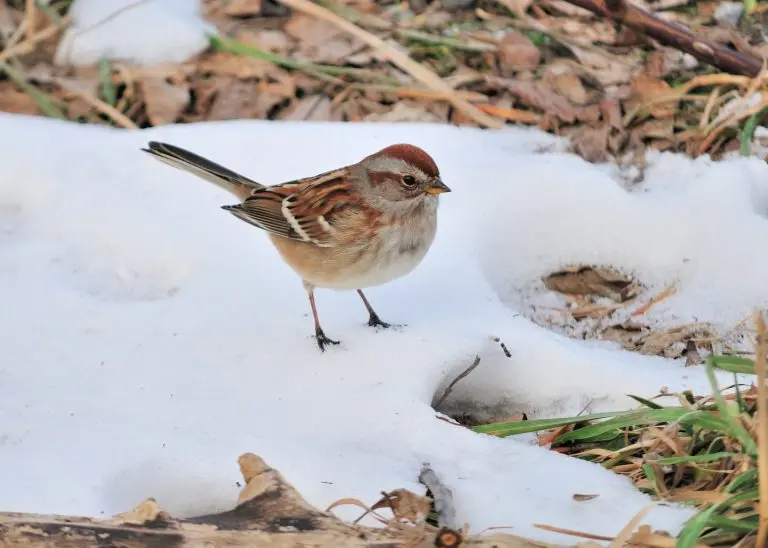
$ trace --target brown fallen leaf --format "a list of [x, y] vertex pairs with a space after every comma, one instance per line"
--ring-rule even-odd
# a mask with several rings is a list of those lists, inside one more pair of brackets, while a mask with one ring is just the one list
[[517, 79], [502, 78], [491, 76], [486, 76], [486, 81], [490, 84], [506, 90], [516, 97], [524, 104], [533, 108], [553, 115], [564, 122], [573, 123], [577, 118], [576, 113], [573, 107], [565, 98], [545, 89], [539, 83], [522, 81]]
[[569, 295], [590, 295], [610, 298], [617, 302], [623, 302], [635, 296], [637, 292], [637, 288], [631, 279], [608, 268], [576, 265], [555, 273], [551, 274], [544, 279], [545, 286], [550, 290]]
[[[638, 106], [648, 104], [653, 100], [668, 93], [671, 88], [669, 84], [665, 81], [643, 73], [639, 73], [632, 77], [630, 81], [630, 86], [631, 94], [627, 105], [628, 110]], [[649, 112], [652, 117], [657, 118], [673, 117], [679, 108], [679, 101], [671, 101], [649, 105]]]
[[585, 105], [589, 98], [587, 92], [582, 83], [580, 78], [576, 74], [570, 73], [555, 75], [553, 80], [553, 84], [557, 92], [576, 105]]
[[40, 115], [42, 113], [35, 102], [29, 94], [20, 90], [10, 81], [2, 81], [0, 84], [0, 112], [4, 112], [31, 115]]
[[256, 29], [246, 28], [238, 31], [235, 35], [235, 39], [249, 45], [251, 45], [270, 52], [277, 53], [282, 55], [288, 53], [293, 45], [292, 41], [283, 30], [271, 29]]
[[147, 117], [150, 123], [154, 126], [175, 123], [190, 102], [190, 89], [185, 85], [174, 85], [167, 82], [165, 78], [159, 77], [142, 78], [141, 85]]
[[371, 507], [374, 510], [382, 508], [390, 508], [398, 521], [407, 521], [416, 524], [420, 524], [424, 522], [429, 514], [431, 506], [431, 499], [425, 496], [418, 495], [406, 489], [401, 488], [388, 492], [382, 492], [382, 498]]
[[294, 102], [292, 106], [280, 114], [280, 119], [287, 120], [302, 120], [325, 121], [331, 120], [332, 109], [331, 108], [331, 101], [327, 96], [321, 95], [314, 95], [312, 96], [306, 96]]
[[611, 157], [608, 150], [609, 146], [609, 137], [610, 129], [606, 126], [594, 128], [584, 126], [581, 126], [570, 129], [566, 132], [570, 139], [572, 151], [588, 162], [597, 163], [601, 163], [609, 161]]
[[541, 61], [541, 52], [526, 35], [516, 30], [508, 30], [498, 43], [499, 50], [498, 55], [500, 68], [502, 75], [509, 77], [519, 70], [532, 70], [536, 68]]
[[228, 0], [223, 10], [224, 14], [230, 17], [247, 17], [259, 15], [261, 10], [261, 0]]
[[316, 63], [322, 63], [343, 64], [347, 57], [362, 50], [364, 45], [358, 40], [329, 22], [303, 14], [297, 13], [287, 22], [284, 28], [285, 32], [297, 41], [298, 48], [291, 56], [297, 60], [310, 61]]
[[521, 19], [525, 19], [526, 12], [533, 2], [533, 0], [499, 0], [499, 4], [500, 3], [507, 8]]

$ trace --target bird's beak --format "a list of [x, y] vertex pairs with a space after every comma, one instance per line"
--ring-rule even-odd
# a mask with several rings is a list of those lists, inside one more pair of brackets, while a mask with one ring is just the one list
[[439, 179], [434, 179], [432, 183], [426, 189], [427, 194], [436, 195], [446, 192], [451, 192], [450, 188], [446, 185]]

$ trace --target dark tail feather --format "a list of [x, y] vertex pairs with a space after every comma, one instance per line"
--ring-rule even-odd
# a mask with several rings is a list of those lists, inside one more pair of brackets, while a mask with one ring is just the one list
[[230, 192], [243, 200], [255, 190], [265, 187], [261, 184], [191, 152], [170, 144], [150, 141], [147, 148], [142, 149], [164, 163], [194, 174]]

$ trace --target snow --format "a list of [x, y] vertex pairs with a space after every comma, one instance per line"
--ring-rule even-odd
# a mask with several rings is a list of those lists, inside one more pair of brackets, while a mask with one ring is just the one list
[[[572, 340], [535, 324], [523, 314], [526, 300], [544, 292], [540, 277], [569, 262], [603, 262], [630, 271], [651, 286], [677, 281], [679, 293], [650, 311], [669, 324], [694, 318], [728, 327], [768, 301], [768, 288], [759, 282], [765, 263], [754, 250], [766, 247], [767, 166], [744, 158], [717, 163], [665, 154], [652, 157], [643, 182], [627, 191], [607, 166], [594, 166], [561, 151], [564, 143], [532, 129], [493, 132], [437, 125], [240, 122], [197, 123], [130, 132], [6, 114], [0, 116], [0, 297], [8, 313], [0, 315], [0, 466], [6, 471], [0, 504], [6, 510], [100, 516], [118, 513], [153, 495], [173, 515], [186, 516], [229, 509], [238, 496], [236, 456], [251, 450], [281, 471], [312, 504], [323, 507], [344, 496], [374, 502], [382, 491], [401, 487], [424, 492], [416, 477], [425, 461], [454, 492], [459, 518], [477, 532], [489, 526], [509, 525], [515, 534], [565, 544], [573, 540], [532, 526], [536, 522], [611, 536], [651, 501], [622, 478], [599, 467], [533, 446], [525, 439], [496, 439], [439, 420], [430, 405], [437, 393], [479, 354], [482, 364], [457, 386], [453, 398], [504, 414], [525, 411], [533, 418], [633, 407], [627, 393], [653, 397], [662, 388], [707, 391], [703, 371], [674, 361], [627, 353], [605, 343]], [[407, 140], [431, 152], [452, 192], [442, 199], [437, 239], [424, 262], [409, 276], [366, 292], [383, 320], [408, 324], [401, 330], [378, 332], [364, 325], [368, 317], [354, 292], [317, 291], [318, 306], [326, 333], [343, 343], [321, 354], [314, 343], [308, 303], [299, 279], [281, 261], [264, 234], [218, 208], [235, 200], [209, 183], [164, 165], [139, 150], [151, 139], [180, 145], [268, 184], [309, 175], [355, 161], [384, 145]], [[674, 533], [691, 512], [663, 505], [652, 512], [647, 522]], [[594, 500], [574, 502], [575, 493], [599, 494]], [[512, 352], [508, 359], [493, 338], [498, 336]], [[340, 510], [344, 518], [357, 517], [357, 510]]]
[[54, 61], [58, 65], [88, 66], [99, 62], [102, 58], [142, 65], [184, 62], [208, 47], [207, 35], [215, 32], [216, 28], [200, 17], [198, 0], [74, 0], [69, 13], [72, 21], [59, 44]]

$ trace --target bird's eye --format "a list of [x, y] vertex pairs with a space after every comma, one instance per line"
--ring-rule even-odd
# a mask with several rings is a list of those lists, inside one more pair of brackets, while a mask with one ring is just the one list
[[417, 184], [415, 183], [417, 182], [414, 176], [410, 175], [405, 175], [402, 179], [402, 183], [407, 187], [412, 187]]

